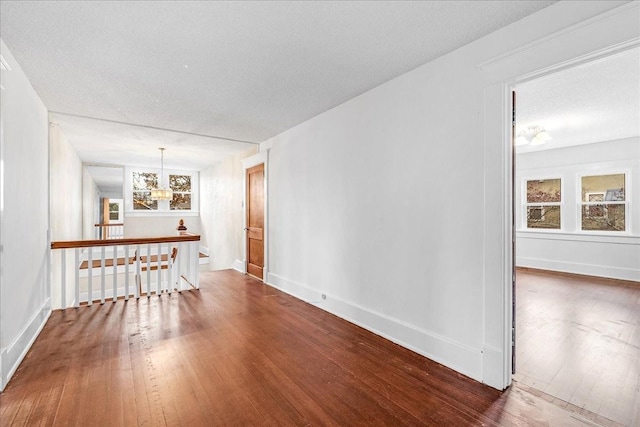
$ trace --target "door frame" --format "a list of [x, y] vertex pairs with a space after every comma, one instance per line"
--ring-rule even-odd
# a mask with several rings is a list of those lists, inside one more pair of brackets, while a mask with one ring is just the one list
[[[484, 221], [485, 239], [484, 310], [483, 382], [496, 388], [505, 389], [511, 384], [512, 376], [512, 270], [515, 262], [511, 239], [515, 232], [511, 223], [514, 208], [512, 175], [514, 171], [511, 122], [512, 107], [511, 94], [516, 85], [640, 46], [640, 39], [635, 22], [640, 11], [640, 3], [630, 2], [612, 9], [477, 65], [489, 80], [484, 92], [484, 182], [485, 196]], [[488, 236], [500, 236], [496, 240]], [[501, 169], [496, 168], [498, 163], [502, 165]]]
[[[269, 236], [268, 230], [269, 226], [268, 201], [268, 171], [269, 149], [257, 153], [242, 160], [243, 170], [243, 225], [243, 230], [247, 228], [247, 170], [257, 165], [264, 164], [264, 218], [263, 237], [264, 253], [262, 282], [268, 283], [269, 250], [269, 246], [268, 242]], [[243, 256], [242, 265], [242, 271], [247, 274], [247, 242], [246, 233], [244, 230], [241, 248]]]

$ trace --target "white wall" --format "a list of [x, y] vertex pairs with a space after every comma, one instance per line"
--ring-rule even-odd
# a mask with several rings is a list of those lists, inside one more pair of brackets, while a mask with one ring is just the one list
[[[544, 269], [628, 280], [640, 281], [640, 200], [636, 200], [640, 186], [640, 137], [571, 147], [519, 154], [516, 159], [516, 225], [517, 233], [516, 262], [518, 266]], [[580, 175], [608, 174], [615, 171], [628, 173], [627, 197], [631, 199], [627, 214], [631, 226], [625, 233], [608, 233], [584, 232], [580, 230], [578, 202], [580, 198]], [[522, 207], [522, 180], [539, 177], [560, 177], [563, 181], [562, 231], [527, 230]]]
[[178, 216], [174, 215], [166, 216], [155, 216], [133, 217], [129, 216], [125, 213], [124, 225], [125, 237], [129, 238], [146, 237], [172, 236], [177, 235], [177, 228], [180, 218], [184, 219], [185, 226], [188, 228], [188, 233], [200, 234], [200, 221], [198, 216]]
[[95, 224], [99, 223], [100, 205], [98, 194], [99, 194], [99, 190], [94, 180], [91, 176], [86, 167], [82, 167], [82, 211], [83, 233], [83, 239], [86, 240], [96, 239], [95, 228]]
[[[50, 172], [51, 186], [54, 190], [55, 197], [51, 198], [50, 209], [51, 241], [82, 240], [83, 236], [83, 194], [82, 190], [83, 178], [83, 168], [81, 160], [66, 139], [60, 127], [52, 125], [49, 131], [50, 155]], [[61, 282], [60, 269], [61, 265], [60, 256], [61, 251], [52, 251], [52, 276], [51, 307], [56, 308], [61, 306], [60, 298], [61, 294], [60, 289]], [[70, 305], [72, 299], [72, 280], [67, 281], [67, 301]], [[70, 255], [66, 261], [67, 271], [72, 273], [74, 261]]]
[[47, 110], [4, 43], [0, 40], [0, 52], [11, 68], [11, 71], [2, 71], [1, 81], [2, 85], [0, 105], [2, 121], [1, 152], [3, 168], [1, 214], [1, 232], [0, 329], [0, 389], [3, 389], [46, 321], [50, 313], [49, 284], [49, 241], [48, 237], [49, 215], [49, 176], [48, 123]]
[[[638, 36], [637, 8], [591, 23], [590, 18], [622, 4], [618, 2], [561, 2], [380, 86], [263, 143], [260, 151], [269, 150], [268, 196], [269, 210], [267, 282], [470, 376], [500, 389], [510, 383], [508, 334], [510, 294], [508, 290], [510, 229], [508, 223], [509, 167], [509, 131], [506, 84], [523, 75]], [[581, 30], [563, 31], [575, 23]]]
[[216, 270], [232, 268], [237, 260], [244, 259], [242, 242], [245, 237], [243, 226], [244, 209], [243, 204], [244, 197], [243, 190], [244, 171], [241, 160], [257, 152], [257, 147], [226, 160], [200, 172], [200, 188], [201, 194], [200, 201], [201, 213], [200, 217], [202, 240], [201, 244], [209, 249], [210, 262], [208, 267], [212, 270]]

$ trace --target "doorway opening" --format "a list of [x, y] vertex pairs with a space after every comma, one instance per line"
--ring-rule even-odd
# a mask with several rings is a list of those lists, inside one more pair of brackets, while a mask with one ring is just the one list
[[513, 196], [514, 274], [515, 360], [513, 380], [526, 387], [580, 409], [580, 413], [593, 415], [589, 419], [632, 425], [640, 404], [640, 310], [636, 307], [640, 297], [638, 262], [640, 251], [640, 200], [634, 200], [640, 187], [640, 103], [640, 48], [635, 48], [514, 85], [515, 107]]

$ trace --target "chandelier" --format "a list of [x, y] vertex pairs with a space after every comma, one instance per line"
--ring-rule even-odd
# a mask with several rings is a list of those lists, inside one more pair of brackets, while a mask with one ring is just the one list
[[151, 190], [151, 200], [172, 200], [173, 196], [173, 191], [169, 188], [168, 189], [162, 186], [162, 182], [164, 182], [164, 152], [165, 148], [158, 148], [161, 152], [161, 173], [158, 187]]

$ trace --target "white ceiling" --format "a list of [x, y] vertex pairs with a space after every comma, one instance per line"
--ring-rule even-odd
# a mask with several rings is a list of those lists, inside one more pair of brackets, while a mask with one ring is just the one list
[[86, 167], [88, 172], [94, 179], [101, 191], [122, 194], [123, 189], [124, 171], [121, 166], [106, 166], [102, 165], [98, 166], [87, 165]]
[[259, 143], [399, 75], [552, 4], [554, 1], [530, 1], [320, 2], [90, 1], [0, 2], [0, 36], [12, 52], [57, 123], [84, 162], [154, 166], [159, 163], [158, 146], [167, 147], [166, 167], [201, 169], [235, 152], [243, 151], [252, 145], [212, 137]]
[[624, 52], [546, 76], [517, 86], [516, 91], [516, 133], [536, 124], [548, 131], [552, 138], [548, 143], [538, 146], [529, 145], [517, 147], [517, 152], [522, 153], [640, 136], [640, 48], [635, 48]]

